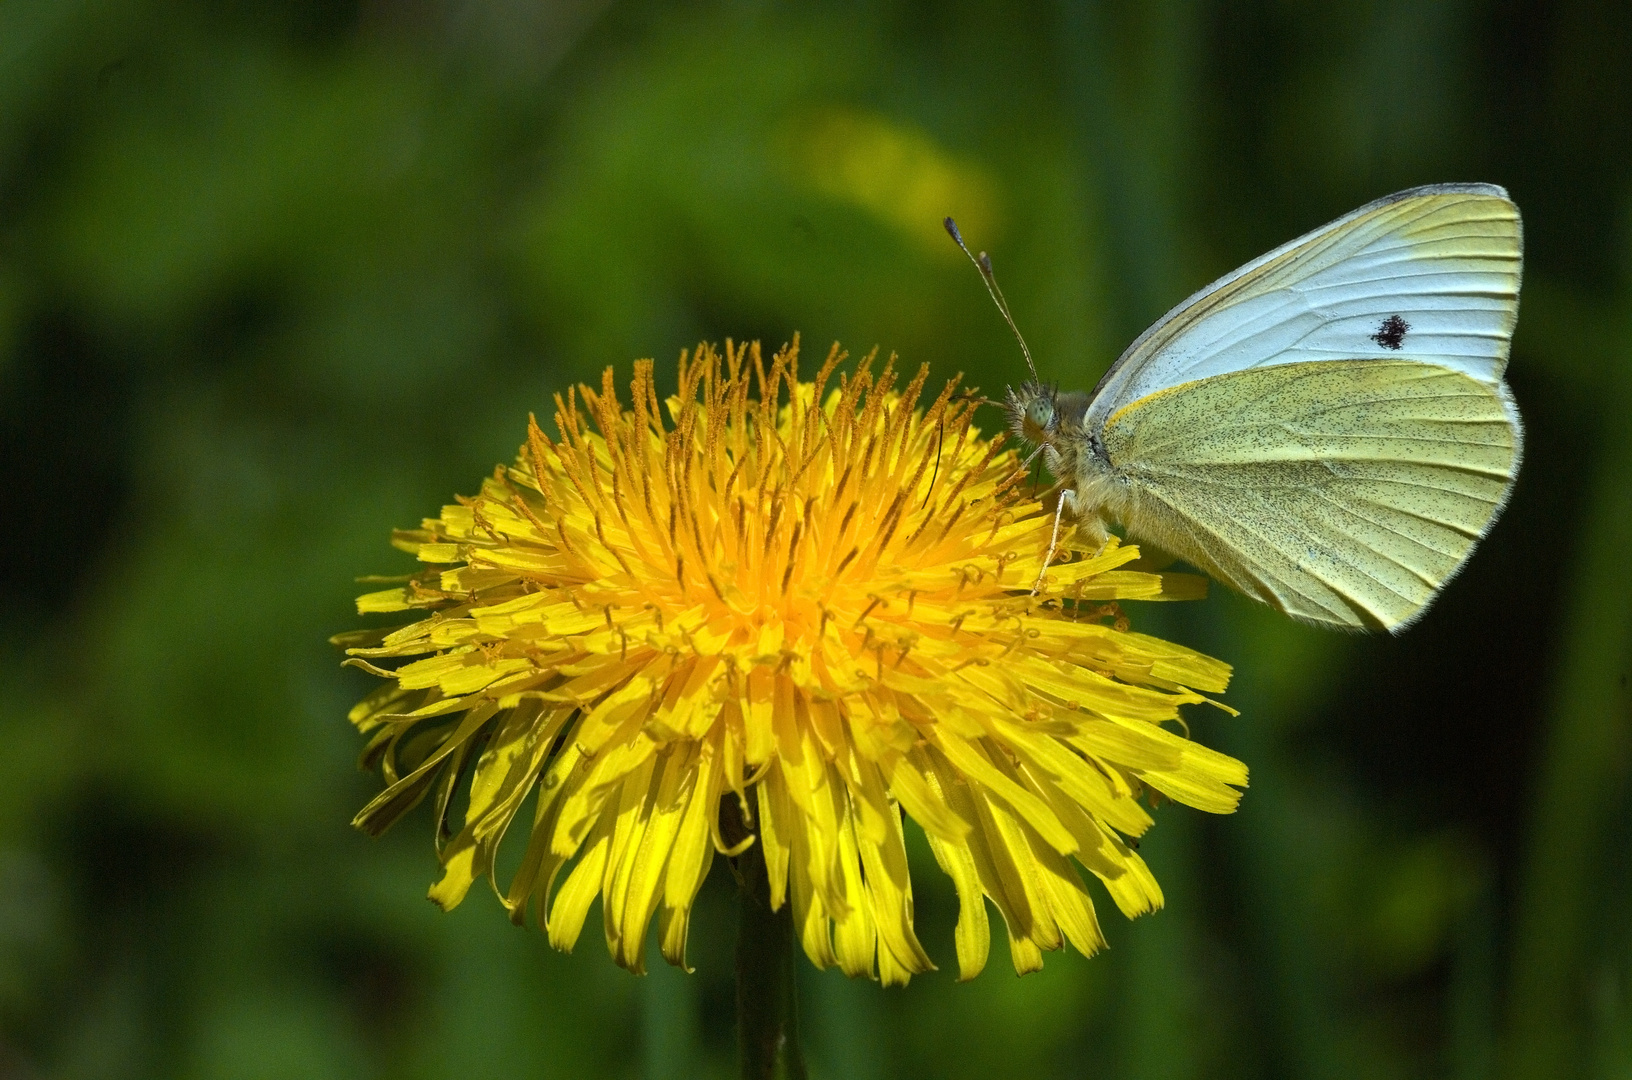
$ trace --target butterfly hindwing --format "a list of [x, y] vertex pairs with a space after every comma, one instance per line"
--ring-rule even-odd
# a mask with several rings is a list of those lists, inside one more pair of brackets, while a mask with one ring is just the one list
[[1521, 457], [1518, 417], [1504, 386], [1490, 384], [1458, 370], [1411, 360], [1334, 360], [1242, 369], [1167, 388], [1123, 407], [1106, 422], [1102, 438], [1112, 468], [1128, 485], [1129, 499], [1121, 514], [1131, 536], [1158, 543], [1240, 590], [1304, 620], [1347, 628], [1397, 628], [1411, 622], [1466, 559], [1507, 498]]

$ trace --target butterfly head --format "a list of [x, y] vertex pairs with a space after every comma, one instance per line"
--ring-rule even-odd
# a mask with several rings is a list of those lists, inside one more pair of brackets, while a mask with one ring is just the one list
[[1017, 389], [1012, 387], [1007, 390], [1005, 408], [1010, 428], [1014, 435], [1028, 443], [1040, 446], [1048, 444], [1057, 426], [1056, 388], [1028, 381]]
[[1083, 434], [1085, 418], [1090, 399], [1089, 395], [1078, 392], [1060, 392], [1057, 387], [1028, 381], [1017, 388], [1008, 388], [1004, 409], [1013, 435], [1033, 445], [1055, 447], [1062, 441]]
[[1044, 464], [1057, 479], [1079, 485], [1083, 480], [1080, 470], [1093, 464], [1095, 474], [1109, 467], [1101, 446], [1088, 429], [1086, 417], [1090, 396], [1080, 392], [1060, 392], [1056, 387], [1034, 382], [1028, 382], [1007, 391], [1004, 409], [1011, 432], [1022, 441], [1036, 448], [1025, 460], [1028, 467], [1040, 453]]

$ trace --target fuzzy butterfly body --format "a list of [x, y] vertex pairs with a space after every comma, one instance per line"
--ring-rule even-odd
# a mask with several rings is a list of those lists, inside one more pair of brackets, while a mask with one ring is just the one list
[[1346, 629], [1401, 629], [1417, 618], [1485, 535], [1511, 492], [1521, 457], [1521, 421], [1503, 377], [1516, 318], [1522, 259], [1520, 214], [1503, 189], [1492, 185], [1434, 185], [1383, 198], [1260, 257], [1186, 299], [1139, 337], [1088, 394], [1057, 391], [1034, 382], [1009, 391], [1005, 407], [1014, 433], [1037, 446], [1061, 486], [1059, 510], [1094, 535], [1116, 522], [1133, 538], [1167, 549], [1235, 588], [1305, 621]]

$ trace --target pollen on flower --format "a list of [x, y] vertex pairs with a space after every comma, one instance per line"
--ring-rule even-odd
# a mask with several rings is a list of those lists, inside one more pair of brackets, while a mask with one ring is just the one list
[[756, 345], [681, 356], [677, 395], [659, 402], [651, 362], [636, 363], [627, 404], [612, 379], [557, 397], [552, 436], [533, 421], [516, 463], [395, 542], [428, 566], [399, 586], [359, 598], [360, 612], [424, 611], [417, 622], [338, 636], [354, 664], [387, 681], [350, 712], [388, 786], [355, 820], [374, 835], [432, 794], [442, 875], [429, 894], [444, 909], [458, 904], [478, 876], [492, 877], [499, 841], [531, 798], [527, 848], [501, 899], [518, 923], [532, 910], [556, 947], [572, 948], [597, 897], [612, 958], [639, 972], [652, 917], [668, 962], [684, 966], [689, 911], [714, 858], [761, 844], [773, 907], [791, 903], [795, 930], [812, 962], [897, 984], [934, 966], [915, 934], [903, 814], [921, 827], [961, 901], [954, 943], [961, 978], [979, 973], [989, 950], [986, 898], [1004, 916], [1015, 969], [1030, 972], [1065, 942], [1090, 955], [1105, 944], [1079, 866], [1130, 916], [1161, 905], [1161, 890], [1130, 843], [1153, 823], [1139, 797], [1151, 791], [1214, 813], [1235, 808], [1246, 767], [1185, 737], [1178, 710], [1226, 687], [1228, 665], [1129, 629], [1118, 600], [1196, 596], [1195, 580], [1121, 569], [1139, 553], [1115, 541], [1087, 551], [1068, 532], [1045, 574], [1053, 516], [1027, 488], [1019, 459], [973, 426], [974, 403], [951, 382], [922, 407], [927, 368], [901, 389], [892, 363], [843, 375], [836, 345], [811, 382], [799, 381], [797, 340], [766, 365]]

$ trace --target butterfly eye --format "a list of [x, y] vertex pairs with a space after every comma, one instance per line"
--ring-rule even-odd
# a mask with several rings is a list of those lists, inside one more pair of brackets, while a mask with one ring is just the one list
[[1039, 397], [1032, 400], [1027, 407], [1025, 419], [1028, 427], [1039, 432], [1046, 432], [1050, 427], [1055, 416], [1053, 402], [1044, 397]]

